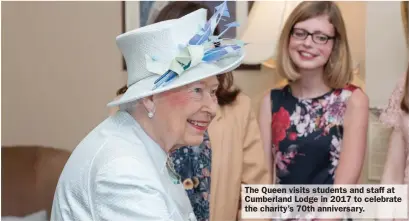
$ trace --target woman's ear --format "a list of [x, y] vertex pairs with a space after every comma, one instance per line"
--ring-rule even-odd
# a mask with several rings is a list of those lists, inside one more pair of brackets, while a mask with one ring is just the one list
[[150, 97], [146, 97], [142, 99], [142, 101], [143, 105], [148, 113], [148, 117], [151, 118], [152, 118], [155, 112], [155, 104], [153, 100], [153, 96], [148, 96]]

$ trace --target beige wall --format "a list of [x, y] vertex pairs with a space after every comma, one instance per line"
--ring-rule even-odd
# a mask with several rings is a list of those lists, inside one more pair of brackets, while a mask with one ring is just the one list
[[2, 2], [2, 145], [21, 144], [32, 144], [49, 145], [61, 148], [72, 150], [84, 136], [106, 116], [108, 112], [105, 106], [115, 95], [115, 90], [125, 82], [125, 73], [121, 71], [121, 55], [115, 44], [115, 38], [121, 31], [121, 13], [120, 2]]
[[354, 62], [359, 64], [360, 68], [360, 75], [361, 79], [365, 79], [365, 47], [366, 39], [365, 41], [366, 21], [366, 12], [367, 2], [359, 1], [339, 1], [337, 2], [342, 12], [347, 30], [349, 46], [350, 46], [352, 58]]

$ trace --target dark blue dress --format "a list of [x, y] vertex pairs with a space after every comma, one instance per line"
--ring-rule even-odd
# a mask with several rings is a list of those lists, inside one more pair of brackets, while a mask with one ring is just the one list
[[275, 157], [277, 176], [277, 183], [282, 184], [334, 184], [334, 172], [338, 164], [339, 157], [343, 135], [343, 125], [347, 102], [352, 93], [357, 87], [350, 85], [344, 88], [333, 90], [321, 96], [311, 99], [298, 99], [292, 95], [290, 86], [288, 85], [281, 89], [275, 89], [271, 91], [272, 109], [272, 147], [275, 152]]
[[202, 144], [198, 146], [188, 146], [178, 149], [172, 153], [171, 158], [172, 158], [175, 170], [179, 175], [190, 200], [194, 212], [198, 221], [209, 221], [209, 207], [211, 178], [210, 176], [211, 172], [211, 148], [209, 138], [206, 131]]

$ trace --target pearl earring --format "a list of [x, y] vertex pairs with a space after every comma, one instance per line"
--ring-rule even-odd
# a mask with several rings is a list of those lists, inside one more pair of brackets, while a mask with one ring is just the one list
[[155, 115], [154, 114], [153, 112], [148, 112], [148, 117], [151, 118]]

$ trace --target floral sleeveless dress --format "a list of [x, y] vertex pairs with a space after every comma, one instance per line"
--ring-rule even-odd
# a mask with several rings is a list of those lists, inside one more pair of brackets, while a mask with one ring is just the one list
[[310, 99], [298, 99], [292, 95], [290, 86], [287, 85], [281, 89], [275, 89], [271, 91], [272, 109], [272, 148], [275, 153], [275, 157], [277, 176], [277, 183], [282, 184], [334, 184], [334, 172], [338, 163], [343, 135], [343, 124], [346, 107], [347, 102], [352, 93], [358, 87], [351, 85], [341, 89], [335, 89], [321, 96]]
[[210, 178], [211, 171], [211, 156], [212, 154], [210, 142], [207, 132], [206, 131], [202, 144], [198, 146], [188, 146], [180, 148], [174, 151], [171, 156], [174, 166], [175, 172], [178, 173], [189, 198], [195, 214], [198, 221], [209, 221], [209, 209], [211, 176]]

